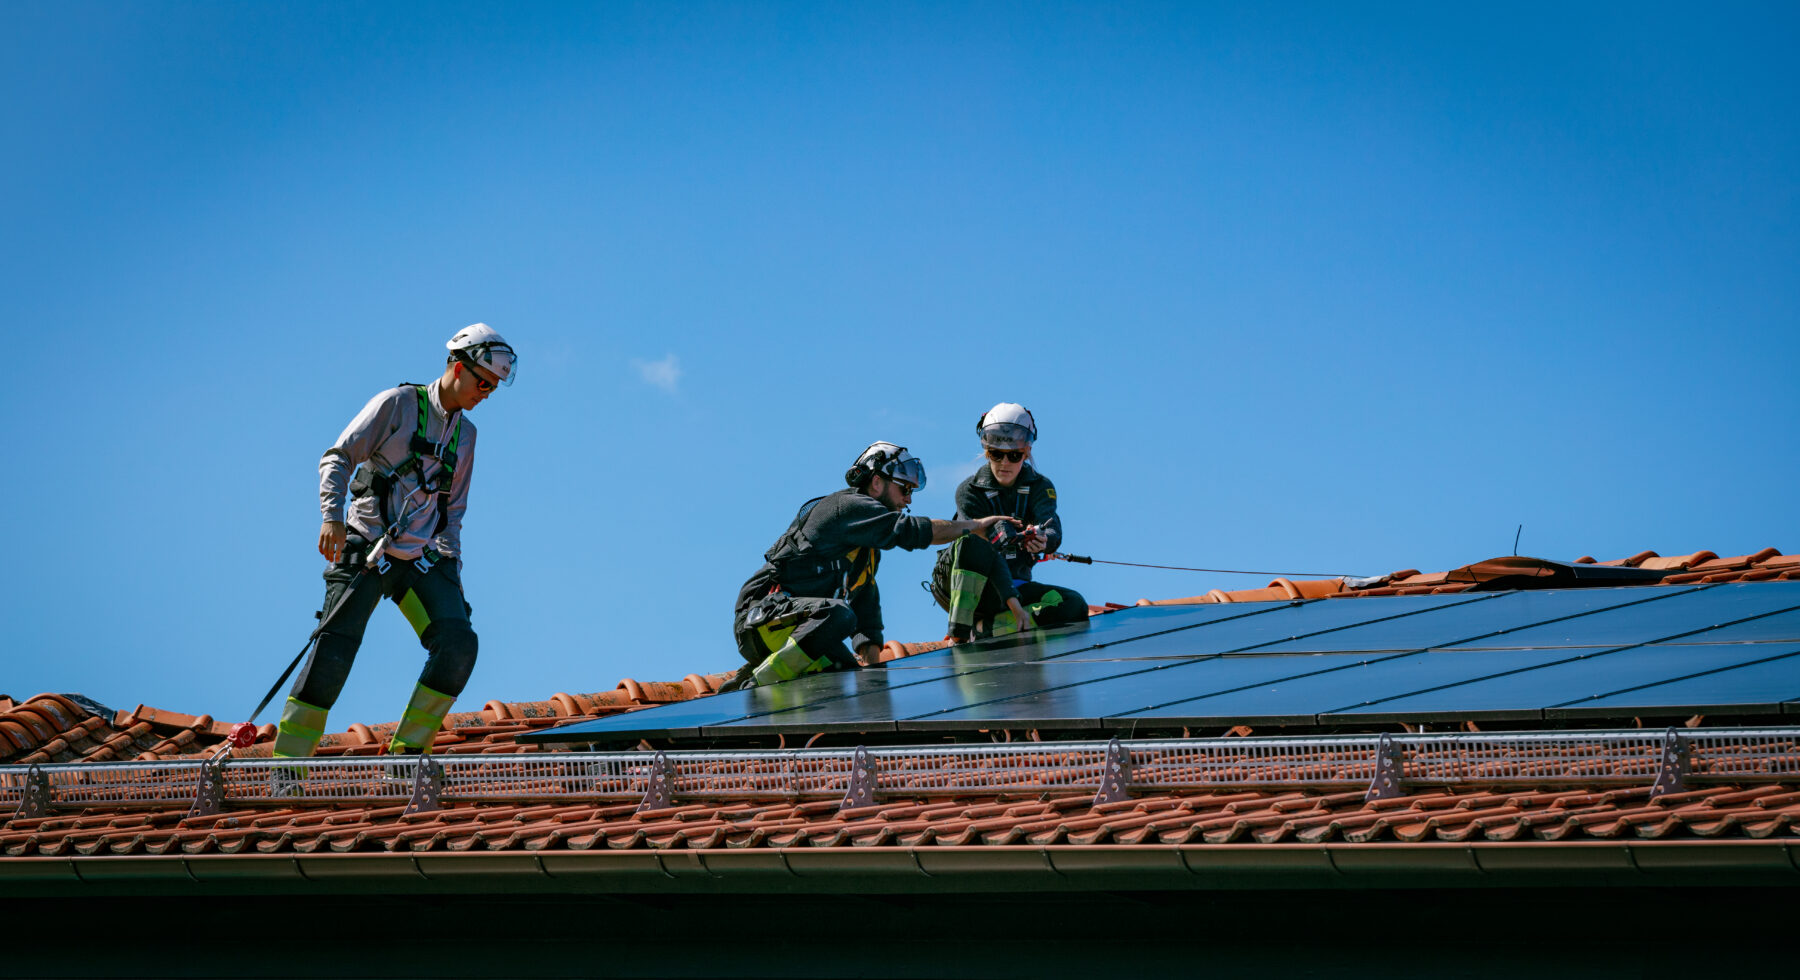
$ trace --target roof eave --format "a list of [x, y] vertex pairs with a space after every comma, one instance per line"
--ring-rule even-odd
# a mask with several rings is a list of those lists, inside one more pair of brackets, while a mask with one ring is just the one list
[[1225, 891], [1272, 888], [1377, 888], [1510, 887], [1564, 884], [1670, 887], [1800, 883], [1800, 840], [1475, 843], [1018, 846], [747, 849], [740, 851], [655, 850], [397, 854], [19, 858], [0, 860], [0, 890], [23, 897], [171, 894], [265, 894], [464, 893], [474, 889], [512, 893], [604, 892], [614, 894], [772, 893], [961, 893], [1029, 889], [1073, 893], [1107, 891]]

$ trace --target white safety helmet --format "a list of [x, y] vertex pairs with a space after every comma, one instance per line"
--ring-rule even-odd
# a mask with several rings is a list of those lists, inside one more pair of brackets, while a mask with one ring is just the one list
[[892, 479], [910, 484], [916, 489], [922, 489], [926, 483], [926, 474], [922, 462], [910, 454], [907, 449], [888, 442], [879, 441], [872, 444], [860, 454], [845, 475], [846, 483], [852, 487], [865, 488], [873, 475], [880, 474]]
[[1014, 403], [999, 403], [982, 415], [978, 421], [977, 428], [981, 442], [985, 447], [1003, 450], [1022, 450], [1029, 449], [1038, 435], [1033, 416], [1024, 406]]
[[500, 334], [485, 323], [474, 323], [458, 331], [446, 345], [452, 356], [466, 365], [478, 367], [497, 378], [500, 385], [511, 385], [515, 377], [517, 360], [515, 352]]

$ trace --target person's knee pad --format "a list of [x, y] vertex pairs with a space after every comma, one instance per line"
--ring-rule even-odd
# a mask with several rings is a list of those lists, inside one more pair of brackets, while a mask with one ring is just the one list
[[478, 638], [468, 622], [460, 619], [433, 622], [422, 638], [430, 653], [419, 682], [437, 691], [453, 697], [461, 694], [472, 672], [478, 653]]

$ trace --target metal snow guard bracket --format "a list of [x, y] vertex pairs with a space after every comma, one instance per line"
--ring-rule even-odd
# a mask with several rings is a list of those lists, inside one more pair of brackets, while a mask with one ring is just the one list
[[[1664, 770], [1666, 730], [1388, 735], [1389, 775], [1397, 789], [1460, 786], [1650, 786]], [[1133, 792], [1245, 787], [1367, 789], [1379, 775], [1382, 735], [1341, 737], [1259, 737], [1129, 741], [1127, 789]], [[1099, 793], [1108, 772], [1107, 741], [891, 746], [865, 749], [876, 798]], [[640, 801], [650, 792], [655, 752], [551, 752], [431, 756], [442, 772], [439, 803], [562, 799]], [[671, 799], [843, 799], [850, 794], [857, 767], [857, 748], [749, 751], [670, 751], [662, 753], [672, 771]], [[418, 782], [419, 756], [228, 760], [220, 769], [223, 809], [275, 805], [389, 802], [407, 804]], [[191, 806], [202, 788], [202, 760], [41, 765], [52, 809]], [[1687, 758], [1683, 779], [1693, 784], [1800, 780], [1800, 728], [1684, 729]], [[33, 766], [0, 766], [0, 815], [19, 810]]]

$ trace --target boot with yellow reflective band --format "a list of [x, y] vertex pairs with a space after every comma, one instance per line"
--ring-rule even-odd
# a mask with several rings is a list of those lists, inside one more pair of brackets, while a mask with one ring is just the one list
[[290, 696], [284, 705], [271, 755], [276, 758], [304, 758], [313, 756], [323, 736], [328, 714], [328, 709], [306, 703]]
[[455, 700], [454, 696], [440, 693], [419, 682], [388, 745], [389, 754], [412, 753], [429, 753], [433, 742]]

